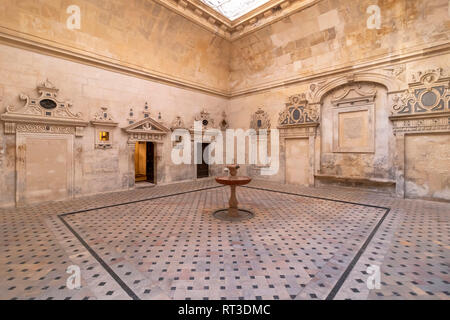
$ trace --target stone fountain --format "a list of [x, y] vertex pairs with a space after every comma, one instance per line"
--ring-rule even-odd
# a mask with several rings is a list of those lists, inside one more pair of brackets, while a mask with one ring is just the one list
[[220, 209], [214, 212], [214, 216], [219, 219], [229, 221], [238, 221], [248, 219], [253, 217], [254, 215], [252, 212], [247, 210], [238, 208], [238, 202], [236, 196], [236, 187], [241, 186], [247, 184], [251, 181], [251, 178], [246, 176], [237, 176], [237, 170], [239, 169], [239, 165], [228, 165], [229, 175], [227, 176], [215, 177], [216, 181], [221, 184], [230, 186], [230, 191], [229, 208]]

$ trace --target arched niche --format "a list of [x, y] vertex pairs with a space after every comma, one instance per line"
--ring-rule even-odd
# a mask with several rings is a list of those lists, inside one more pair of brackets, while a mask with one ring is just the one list
[[316, 171], [314, 175], [315, 184], [333, 184], [360, 187], [365, 187], [391, 193], [395, 193], [395, 175], [392, 170], [393, 162], [392, 147], [392, 127], [388, 120], [389, 112], [388, 94], [399, 90], [399, 83], [391, 76], [374, 72], [351, 74], [340, 76], [318, 84], [312, 84], [308, 96], [312, 106], [316, 106], [320, 111], [319, 145], [316, 149]]

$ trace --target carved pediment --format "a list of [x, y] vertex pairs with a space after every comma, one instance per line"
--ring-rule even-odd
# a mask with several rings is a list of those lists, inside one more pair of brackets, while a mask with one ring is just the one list
[[19, 95], [20, 99], [25, 101], [25, 105], [18, 107], [8, 106], [6, 112], [0, 116], [1, 120], [6, 121], [5, 129], [9, 128], [6, 133], [13, 133], [17, 123], [27, 124], [30, 128], [35, 126], [29, 126], [39, 124], [39, 128], [44, 127], [49, 132], [54, 132], [54, 126], [63, 127], [77, 127], [78, 136], [81, 134], [81, 127], [87, 126], [88, 122], [83, 120], [81, 113], [73, 113], [71, 110], [73, 104], [69, 101], [62, 101], [57, 98], [59, 90], [48, 80], [47, 80], [36, 87], [40, 96], [33, 98], [23, 93]]
[[170, 131], [170, 129], [166, 127], [162, 124], [151, 118], [145, 118], [128, 126], [122, 129], [128, 133], [152, 133], [165, 135], [166, 133]]
[[278, 128], [282, 127], [299, 126], [317, 124], [319, 123], [319, 113], [317, 105], [309, 105], [305, 94], [292, 95], [294, 96], [289, 97], [289, 101], [286, 105], [283, 111], [279, 113]]
[[450, 112], [450, 96], [449, 85], [450, 77], [444, 76], [442, 68], [437, 68], [424, 71], [420, 71], [413, 74], [409, 88], [402, 93], [393, 97], [394, 104], [392, 107], [392, 116], [413, 116], [430, 115], [438, 113], [443, 113]]
[[333, 105], [338, 106], [347, 105], [351, 104], [352, 105], [365, 104], [370, 103], [374, 101], [376, 96], [376, 89], [374, 85], [371, 86], [367, 85], [363, 85], [363, 83], [357, 83], [349, 86], [346, 86], [342, 89], [337, 91], [333, 96], [332, 101]]
[[99, 111], [95, 114], [93, 120], [91, 120], [92, 125], [107, 126], [117, 126], [118, 124], [119, 123], [115, 122], [107, 107], [101, 107]]

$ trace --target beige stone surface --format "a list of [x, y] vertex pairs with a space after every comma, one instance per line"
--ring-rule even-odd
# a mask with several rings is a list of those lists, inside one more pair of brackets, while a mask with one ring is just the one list
[[[390, 117], [396, 96], [408, 88], [414, 73], [436, 68], [450, 72], [448, 1], [442, 0], [421, 1], [417, 0], [379, 1], [382, 25], [380, 29], [368, 29], [366, 23], [369, 16], [366, 11], [371, 1], [324, 0], [230, 42], [150, 0], [79, 1], [82, 17], [81, 30], [68, 30], [66, 26], [68, 1], [18, 1], [5, 0], [0, 3], [0, 72], [0, 115], [5, 112], [7, 106], [24, 104], [18, 97], [21, 92], [34, 97], [37, 83], [48, 78], [60, 89], [59, 98], [71, 100], [74, 112], [82, 112], [84, 121], [91, 121], [100, 107], [107, 107], [119, 125], [110, 129], [114, 140], [110, 149], [96, 149], [96, 127], [88, 125], [81, 136], [74, 136], [72, 189], [73, 195], [78, 196], [133, 188], [134, 150], [127, 142], [129, 137], [122, 129], [129, 125], [128, 119], [129, 109], [133, 108], [137, 120], [142, 120], [145, 101], [150, 104], [150, 116], [168, 127], [177, 116], [181, 116], [186, 126], [191, 128], [194, 117], [206, 108], [218, 124], [225, 110], [229, 127], [247, 129], [253, 114], [261, 107], [266, 111], [272, 128], [276, 127], [279, 115], [290, 96], [304, 94], [310, 105], [317, 109], [320, 120], [317, 130], [301, 132], [296, 138], [309, 138], [308, 162], [295, 153], [291, 144], [280, 143], [280, 170], [275, 175], [258, 178], [286, 183], [290, 164], [299, 161], [308, 165], [309, 185], [318, 184], [320, 176], [361, 180], [388, 184], [389, 191], [401, 196], [405, 190], [402, 181], [410, 175], [409, 187], [415, 178], [408, 159], [417, 155], [404, 153], [405, 137], [394, 134]], [[18, 158], [16, 135], [3, 133], [6, 128], [3, 120], [0, 124], [0, 206], [15, 205], [17, 192], [16, 180]], [[344, 109], [335, 105], [336, 97], [356, 85], [365, 90], [375, 87], [376, 95], [373, 102], [373, 117], [361, 117], [362, 121], [344, 118], [364, 112], [354, 110], [346, 115], [338, 113], [338, 131], [334, 109]], [[174, 165], [170, 159], [171, 148], [170, 133], [157, 146], [157, 184], [196, 179], [196, 165]], [[429, 170], [432, 185], [425, 195], [423, 180], [406, 193], [443, 199], [447, 196], [445, 175], [437, 175], [441, 167], [431, 166]], [[46, 46], [54, 46], [68, 51], [63, 57], [54, 57]], [[444, 151], [436, 147], [428, 161], [439, 159]], [[85, 57], [108, 60], [112, 65], [92, 63]], [[222, 166], [210, 166], [210, 174], [222, 173]], [[161, 80], [166, 76], [180, 81], [169, 85]], [[340, 138], [345, 150], [336, 150], [333, 145]], [[19, 42], [34, 40], [33, 51]], [[5, 39], [5, 34], [13, 35], [18, 42]], [[206, 87], [220, 95], [204, 94]], [[243, 173], [255, 169], [243, 165]], [[373, 190], [384, 191], [384, 186], [378, 186]], [[160, 76], [149, 79], [149, 73]], [[125, 67], [133, 68], [134, 72], [126, 71]], [[182, 83], [190, 83], [189, 90]]]
[[309, 157], [309, 140], [306, 138], [300, 139], [286, 139], [286, 183], [306, 186], [309, 185], [309, 176], [310, 172]]
[[25, 169], [24, 175], [25, 185], [25, 191], [23, 195], [24, 199], [27, 203], [54, 200], [63, 200], [69, 198], [71, 185], [70, 177], [72, 169], [71, 163], [72, 161], [72, 142], [70, 137], [40, 137], [35, 135], [34, 137], [27, 137], [22, 146], [26, 148], [24, 161]]
[[[38, 1], [32, 0], [2, 0], [0, 4], [0, 32], [13, 31], [21, 37], [31, 38], [39, 42], [46, 42], [50, 45], [64, 48], [70, 51], [78, 50], [80, 53], [111, 61], [116, 64], [129, 66], [140, 70], [167, 75], [223, 91], [228, 90], [228, 67], [229, 43], [221, 38], [153, 1], [127, 0], [90, 1], [82, 0], [74, 2], [69, 0]], [[68, 30], [66, 22], [71, 15], [65, 12], [70, 5], [78, 5], [80, 9], [81, 29]]]
[[450, 134], [438, 134], [432, 135], [407, 135], [405, 141], [405, 159], [406, 163], [405, 180], [405, 189], [407, 197], [418, 198], [434, 198], [446, 200], [450, 200]]
[[[321, 72], [334, 70], [340, 67], [353, 66], [357, 63], [365, 62], [370, 63], [372, 59], [403, 54], [418, 47], [430, 47], [440, 42], [448, 42], [450, 35], [448, 12], [448, 1], [444, 0], [423, 1], [419, 0], [378, 1], [366, 0], [351, 1], [345, 0], [324, 0], [268, 26], [233, 42], [231, 50], [231, 91], [236, 92], [244, 92], [250, 88], [257, 88], [267, 84], [280, 83], [287, 79], [300, 78]], [[367, 21], [371, 15], [365, 12], [369, 6], [375, 4], [380, 7], [381, 23], [380, 29], [367, 29]]]
[[[127, 141], [128, 137], [121, 128], [126, 127], [129, 110], [132, 106], [138, 119], [143, 119], [143, 110], [145, 102], [150, 103], [150, 116], [156, 119], [161, 112], [162, 122], [169, 126], [173, 119], [178, 115], [182, 115], [186, 124], [192, 124], [196, 115], [203, 109], [209, 110], [218, 123], [228, 102], [223, 98], [152, 82], [104, 70], [7, 46], [0, 45], [0, 68], [2, 75], [0, 83], [5, 93], [0, 105], [0, 114], [5, 113], [7, 105], [21, 106], [25, 103], [19, 100], [19, 93], [25, 93], [33, 97], [37, 96], [36, 85], [48, 77], [60, 90], [58, 97], [64, 100], [72, 100], [74, 112], [82, 112], [84, 120], [92, 120], [100, 106], [107, 106], [114, 119], [119, 122], [118, 126], [110, 129], [114, 136], [114, 141], [111, 149], [95, 149], [95, 127], [89, 126], [85, 129], [83, 137], [78, 137], [74, 139], [73, 156], [74, 169], [73, 178], [73, 195], [76, 196], [101, 193], [116, 190], [129, 189], [129, 166]], [[16, 136], [4, 134], [4, 122], [0, 121], [0, 195], [0, 206], [14, 206], [16, 197]], [[172, 146], [169, 133], [161, 146], [160, 165], [157, 175], [158, 183], [164, 183], [195, 178], [195, 165], [171, 165], [170, 155]]]

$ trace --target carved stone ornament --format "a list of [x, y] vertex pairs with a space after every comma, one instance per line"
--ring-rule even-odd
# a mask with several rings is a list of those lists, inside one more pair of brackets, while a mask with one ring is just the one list
[[371, 86], [365, 85], [363, 89], [363, 83], [361, 82], [345, 86], [343, 90], [339, 90], [333, 95], [332, 100], [332, 104], [336, 107], [344, 106], [347, 107], [350, 105], [355, 106], [362, 104], [372, 103], [375, 99], [376, 95], [376, 89], [374, 85]]
[[424, 71], [420, 71], [412, 74], [408, 89], [402, 93], [393, 97], [393, 103], [390, 119], [393, 123], [393, 129], [395, 134], [400, 133], [439, 132], [446, 132], [450, 131], [450, 93], [449, 89], [450, 77], [445, 75], [441, 67]]
[[278, 127], [282, 127], [300, 125], [315, 124], [319, 124], [319, 117], [318, 106], [314, 105], [309, 105], [305, 95], [304, 93], [295, 95], [289, 97], [289, 101], [286, 105], [285, 109], [279, 113]]
[[220, 123], [220, 129], [223, 131], [229, 128], [229, 124], [226, 118], [227, 118], [225, 111], [222, 114], [222, 119]]
[[95, 146], [96, 149], [109, 149], [113, 147], [114, 137], [113, 127], [117, 127], [118, 123], [114, 121], [111, 115], [108, 111], [108, 107], [101, 107], [99, 111], [94, 115], [94, 120], [91, 120], [91, 124], [95, 127], [94, 131], [95, 137], [94, 136]]
[[101, 107], [99, 111], [95, 114], [93, 120], [91, 120], [92, 125], [109, 126], [117, 126], [118, 124], [119, 123], [115, 122], [107, 107]]
[[260, 130], [270, 130], [271, 125], [268, 113], [264, 111], [260, 106], [256, 112], [252, 114], [250, 124], [250, 128], [256, 131], [257, 132]]
[[211, 118], [210, 113], [203, 109], [195, 118], [195, 121], [198, 121], [202, 123], [202, 129], [205, 130], [211, 128], [215, 128], [214, 119]]
[[130, 125], [122, 129], [129, 135], [128, 143], [133, 143], [139, 141], [146, 141], [157, 142], [162, 143], [165, 136], [170, 130], [166, 126], [150, 117], [150, 111], [146, 102], [143, 113], [145, 118], [137, 122], [134, 116], [134, 112], [131, 107], [128, 120]]
[[81, 113], [76, 113], [71, 112], [72, 102], [57, 100], [58, 90], [48, 79], [37, 86], [37, 90], [40, 96], [35, 98], [31, 98], [25, 94], [20, 94], [18, 97], [26, 103], [21, 107], [16, 107], [8, 106], [6, 112], [0, 116], [1, 120], [5, 121], [5, 134], [14, 134], [16, 130], [20, 130], [24, 132], [67, 133], [75, 133], [76, 136], [82, 136], [83, 131], [83, 127], [87, 126], [88, 122], [84, 121]]
[[171, 128], [169, 128], [173, 131], [177, 129], [185, 129], [185, 128], [184, 122], [181, 116], [176, 116], [172, 123]]
[[417, 72], [412, 75], [412, 81], [409, 85], [409, 88], [399, 95], [393, 97], [394, 104], [392, 108], [392, 115], [432, 114], [438, 112], [446, 112], [450, 111], [450, 101], [449, 82], [450, 78], [444, 76], [441, 68], [437, 68], [421, 72]]

